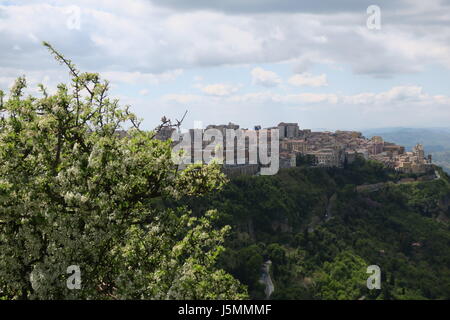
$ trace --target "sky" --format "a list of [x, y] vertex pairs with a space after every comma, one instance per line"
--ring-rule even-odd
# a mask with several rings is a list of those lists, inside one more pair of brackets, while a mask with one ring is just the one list
[[[330, 130], [393, 127], [450, 127], [450, 0], [341, 0], [306, 1], [288, 0], [133, 0], [88, 0], [0, 1], [0, 89], [7, 91], [17, 76], [26, 75], [30, 93], [37, 94], [37, 84], [42, 83], [52, 90], [58, 83], [69, 81], [67, 70], [53, 59], [40, 42], [47, 41], [77, 65], [81, 71], [96, 72], [111, 82], [110, 96], [116, 97], [143, 119], [142, 126], [147, 129], [155, 128], [162, 116], [179, 119], [188, 110], [183, 126], [190, 127], [233, 122], [245, 128], [274, 126], [281, 122], [296, 122], [303, 128]], [[379, 7], [379, 19], [368, 6]]]

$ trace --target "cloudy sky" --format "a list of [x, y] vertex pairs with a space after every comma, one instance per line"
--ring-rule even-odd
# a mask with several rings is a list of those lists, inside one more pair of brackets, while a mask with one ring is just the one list
[[[95, 0], [0, 1], [0, 89], [7, 90], [17, 76], [26, 74], [31, 90], [40, 82], [53, 89], [58, 82], [67, 81], [67, 71], [51, 58], [40, 42], [45, 40], [74, 61], [82, 71], [98, 72], [113, 83], [111, 95], [118, 97], [141, 117], [146, 128], [153, 128], [163, 115], [178, 118], [188, 109], [185, 126], [193, 127], [195, 122], [206, 124], [235, 122], [247, 128], [259, 124], [265, 127], [274, 125], [281, 121], [299, 123], [302, 128], [355, 129], [395, 126], [431, 127], [450, 126], [450, 0], [329, 0], [317, 1], [279, 0]], [[371, 5], [377, 5], [381, 11], [380, 29], [369, 28], [366, 21], [371, 18], [366, 9]]]

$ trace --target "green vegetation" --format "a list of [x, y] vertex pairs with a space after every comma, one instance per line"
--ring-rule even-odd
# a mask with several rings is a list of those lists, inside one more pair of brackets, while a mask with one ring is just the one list
[[[225, 180], [217, 165], [193, 165], [180, 172], [171, 161], [171, 144], [153, 139], [154, 133], [141, 131], [135, 116], [108, 97], [108, 82], [101, 80], [97, 74], [79, 72], [74, 65], [46, 44], [57, 60], [68, 67], [73, 78], [71, 86], [59, 85], [55, 94], [51, 95], [41, 86], [42, 97], [25, 96], [26, 80], [19, 77], [7, 100], [0, 91], [0, 251], [0, 299], [238, 299], [247, 297], [244, 287], [228, 273], [216, 267], [216, 261], [223, 248], [223, 239], [230, 227], [212, 228], [217, 215], [216, 210], [206, 210], [196, 217], [184, 206], [177, 206], [169, 209], [163, 204], [166, 199], [175, 199], [185, 196], [200, 196], [220, 188]], [[69, 290], [66, 284], [67, 268], [72, 265], [79, 266], [81, 273], [81, 289]], [[116, 131], [132, 124], [133, 128], [122, 139]]]
[[[210, 207], [215, 208], [220, 212], [219, 226], [231, 224], [233, 232], [226, 242], [226, 251], [221, 255], [220, 266], [247, 285], [252, 298], [264, 298], [263, 288], [259, 281], [261, 270], [261, 262], [269, 259], [273, 262], [271, 271], [275, 289], [272, 299], [450, 299], [450, 231], [449, 227], [450, 177], [437, 168], [443, 178], [436, 180], [396, 184], [401, 178], [408, 177], [386, 169], [379, 163], [360, 159], [345, 168], [320, 168], [304, 167], [281, 170], [277, 176], [242, 176], [233, 180], [219, 193], [205, 197], [200, 201], [184, 200], [197, 213]], [[381, 290], [369, 290], [366, 286], [367, 275], [366, 268], [370, 265], [380, 265], [382, 275]], [[356, 192], [356, 186], [366, 183], [373, 184], [387, 181], [383, 188], [370, 192]]]

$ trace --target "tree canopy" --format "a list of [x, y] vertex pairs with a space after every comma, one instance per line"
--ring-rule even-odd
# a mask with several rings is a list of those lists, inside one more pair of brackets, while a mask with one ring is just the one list
[[[177, 199], [184, 196], [197, 197], [222, 187], [225, 180], [217, 165], [192, 165], [183, 170], [173, 163], [170, 142], [154, 139], [155, 131], [141, 131], [138, 118], [125, 107], [121, 107], [118, 100], [109, 97], [109, 83], [95, 73], [80, 72], [73, 63], [58, 52], [49, 43], [44, 43], [57, 60], [69, 69], [72, 79], [71, 84], [60, 84], [54, 94], [49, 94], [46, 88], [40, 84], [41, 97], [26, 95], [26, 78], [19, 77], [7, 96], [0, 92], [0, 299], [233, 299], [246, 297], [246, 289], [228, 273], [216, 268], [215, 262], [222, 249], [222, 245], [228, 226], [218, 229], [212, 226], [217, 213], [210, 210], [194, 217], [184, 205], [168, 209], [164, 204], [167, 199]], [[79, 266], [81, 273], [81, 290], [67, 288], [67, 268], [72, 265]], [[118, 134], [118, 130], [126, 130], [126, 136]]]

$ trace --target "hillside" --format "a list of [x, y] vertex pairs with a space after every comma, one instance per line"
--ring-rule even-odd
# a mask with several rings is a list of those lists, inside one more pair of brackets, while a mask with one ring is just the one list
[[[449, 227], [450, 177], [439, 169], [441, 178], [428, 181], [403, 182], [405, 177], [385, 169], [377, 163], [360, 160], [344, 169], [333, 168], [327, 169], [302, 167], [283, 170], [276, 176], [243, 176], [232, 180], [222, 192], [203, 199], [186, 202], [196, 213], [208, 207], [217, 208], [221, 214], [218, 224], [231, 224], [233, 231], [226, 244], [227, 250], [222, 254], [220, 265], [248, 286], [252, 298], [264, 299], [264, 288], [260, 281], [261, 267], [265, 261], [271, 260], [272, 266], [270, 273], [275, 290], [272, 295], [273, 299], [450, 299], [450, 231]], [[370, 265], [379, 265], [382, 273], [381, 290], [368, 290], [366, 286], [366, 268]], [[357, 185], [383, 183], [380, 188], [357, 188]]]
[[434, 163], [444, 168], [448, 172], [450, 173], [450, 128], [382, 128], [380, 129], [370, 129], [361, 131], [366, 137], [381, 136], [387, 141], [396, 143], [405, 146], [409, 151], [415, 144], [419, 143], [423, 144], [426, 152], [432, 154]]

